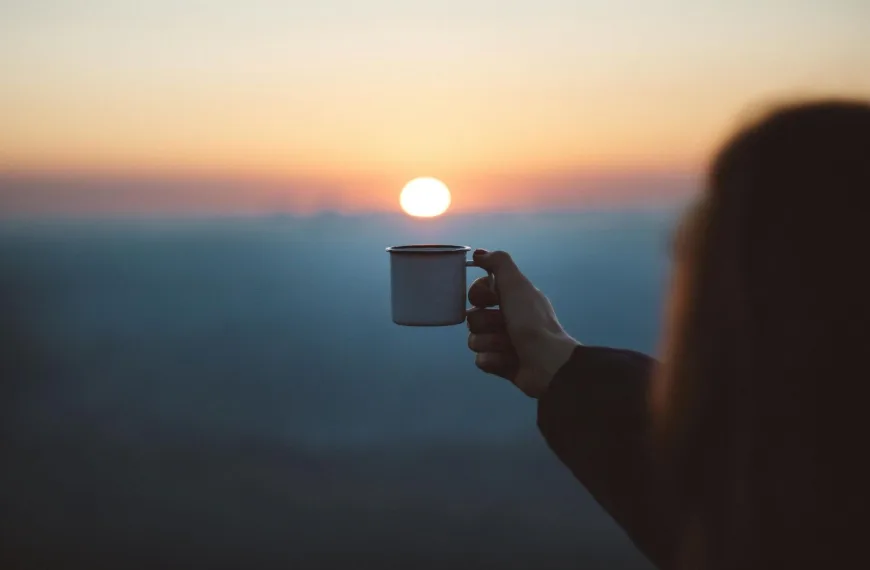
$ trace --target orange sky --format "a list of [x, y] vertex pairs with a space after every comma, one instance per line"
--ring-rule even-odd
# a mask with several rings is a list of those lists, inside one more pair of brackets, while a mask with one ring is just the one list
[[158, 0], [135, 2], [33, 0], [0, 5], [0, 210], [24, 212], [359, 210], [395, 210], [400, 187], [410, 178], [429, 175], [445, 180], [454, 192], [454, 211], [581, 206], [591, 201], [636, 199], [684, 193], [710, 154], [749, 105], [798, 96], [833, 94], [870, 96], [870, 44], [864, 35], [870, 4], [859, 0], [797, 2], [733, 0], [729, 2], [540, 0], [522, 3], [469, 0], [353, 2], [349, 0], [212, 2]]

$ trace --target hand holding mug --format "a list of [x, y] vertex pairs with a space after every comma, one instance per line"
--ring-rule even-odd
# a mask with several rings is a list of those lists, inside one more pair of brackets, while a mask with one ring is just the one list
[[488, 252], [484, 250], [476, 250], [473, 257], [475, 264], [493, 274], [496, 286], [494, 291], [489, 277], [478, 278], [469, 289], [468, 299], [476, 308], [468, 312], [467, 323], [469, 330], [468, 347], [476, 353], [476, 364], [481, 370], [510, 380], [528, 396], [536, 398], [544, 393], [556, 372], [567, 362], [578, 343], [561, 326], [547, 297], [525, 277], [508, 254], [502, 251]]

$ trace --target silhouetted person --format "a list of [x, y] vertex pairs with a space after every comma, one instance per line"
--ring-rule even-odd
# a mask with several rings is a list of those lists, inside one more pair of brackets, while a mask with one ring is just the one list
[[653, 562], [662, 568], [701, 569], [870, 568], [870, 388], [870, 106], [858, 102], [834, 101], [786, 107], [756, 121], [730, 140], [713, 163], [704, 193], [683, 219], [675, 243], [675, 266], [668, 306], [662, 364], [634, 351], [581, 345], [562, 329], [547, 298], [531, 284], [505, 252], [475, 252], [476, 261], [496, 274], [498, 296], [479, 280], [470, 288], [469, 345], [481, 370], [508, 378], [538, 402], [538, 426], [552, 449]]

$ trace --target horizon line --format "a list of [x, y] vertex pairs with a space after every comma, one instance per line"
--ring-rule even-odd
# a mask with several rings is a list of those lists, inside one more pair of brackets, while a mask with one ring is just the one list
[[353, 210], [323, 209], [312, 211], [216, 211], [114, 212], [74, 212], [60, 213], [56, 212], [22, 213], [0, 211], [0, 222], [6, 223], [51, 222], [104, 222], [129, 221], [133, 222], [170, 221], [184, 222], [248, 220], [276, 221], [289, 220], [392, 218], [432, 225], [456, 219], [491, 217], [541, 216], [547, 217], [619, 212], [647, 212], [666, 211], [683, 208], [692, 201], [695, 195], [685, 195], [616, 202], [601, 201], [593, 204], [577, 204], [569, 207], [515, 208], [480, 210], [469, 209], [446, 213], [435, 217], [415, 217], [398, 210]]

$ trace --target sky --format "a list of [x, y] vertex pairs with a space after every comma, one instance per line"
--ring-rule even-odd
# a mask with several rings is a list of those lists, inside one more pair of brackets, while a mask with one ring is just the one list
[[870, 97], [870, 43], [865, 40], [870, 4], [863, 0], [648, 1], [600, 0], [397, 0], [97, 1], [0, 0], [0, 211], [80, 213], [142, 212], [387, 211], [398, 209], [398, 192], [411, 177], [435, 176], [451, 186], [454, 211], [563, 208], [607, 201], [654, 200], [693, 191], [709, 156], [748, 112], [795, 97], [835, 95]]

